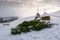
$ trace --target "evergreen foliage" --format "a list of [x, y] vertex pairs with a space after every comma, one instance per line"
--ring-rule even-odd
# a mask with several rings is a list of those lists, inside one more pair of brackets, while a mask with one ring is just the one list
[[[32, 30], [39, 31], [37, 30], [41, 30], [45, 28], [51, 28], [52, 24], [39, 21], [35, 20], [30, 20], [32, 21], [25, 21], [18, 25], [17, 28], [18, 29], [13, 29], [15, 28], [11, 29], [11, 33], [14, 34], [20, 34], [22, 31], [23, 33], [30, 32]], [[18, 31], [19, 30], [21, 31]]]
[[12, 27], [11, 32], [12, 34], [17, 35], [15, 34], [20, 34], [22, 32], [20, 30], [13, 28]]

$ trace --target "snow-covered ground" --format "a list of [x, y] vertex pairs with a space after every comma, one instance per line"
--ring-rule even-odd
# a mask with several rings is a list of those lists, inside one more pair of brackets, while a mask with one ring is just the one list
[[17, 26], [17, 25], [25, 20], [30, 20], [34, 19], [33, 15], [32, 17], [25, 18], [23, 19], [19, 19], [13, 22], [9, 23], [11, 25], [9, 26], [2, 26], [0, 23], [0, 40], [60, 40], [60, 18], [52, 16], [51, 17], [51, 22], [54, 23], [58, 24], [59, 25], [54, 25], [53, 27], [48, 29], [44, 29], [40, 31], [34, 31], [26, 33], [22, 33], [21, 35], [17, 34], [19, 35], [12, 35], [11, 32], [11, 28], [13, 28]]

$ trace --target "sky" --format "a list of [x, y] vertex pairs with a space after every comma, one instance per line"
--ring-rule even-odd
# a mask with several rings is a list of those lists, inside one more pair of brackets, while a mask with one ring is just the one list
[[57, 11], [60, 11], [60, 0], [0, 0], [0, 17], [4, 17], [13, 16], [17, 16], [21, 18], [35, 15], [37, 11], [37, 7], [39, 4], [39, 13], [42, 14], [43, 14], [45, 8], [45, 10], [48, 14], [49, 13]]

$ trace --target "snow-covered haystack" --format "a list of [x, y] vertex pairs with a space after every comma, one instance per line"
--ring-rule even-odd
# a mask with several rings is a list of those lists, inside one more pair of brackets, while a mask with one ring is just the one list
[[[54, 23], [59, 24], [57, 25], [56, 25], [49, 29], [45, 29], [40, 31], [33, 31], [25, 34], [25, 33], [20, 34], [22, 35], [11, 35], [11, 28], [14, 27], [15, 27], [19, 24], [26, 20], [30, 20], [34, 19], [34, 17], [30, 17], [22, 19], [19, 19], [15, 21], [10, 23], [10, 26], [3, 26], [5, 27], [0, 26], [0, 40], [60, 40], [60, 18], [53, 16], [51, 16], [51, 22]], [[57, 14], [57, 17], [60, 13], [58, 15], [57, 13], [53, 13], [55, 16]], [[51, 13], [50, 15], [52, 15]]]

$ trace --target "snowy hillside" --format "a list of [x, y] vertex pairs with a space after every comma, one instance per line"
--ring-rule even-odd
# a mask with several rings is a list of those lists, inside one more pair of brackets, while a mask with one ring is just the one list
[[55, 17], [56, 15], [56, 17], [60, 17], [60, 11], [56, 11], [56, 12], [49, 14]]
[[[25, 33], [20, 34], [22, 35], [13, 35], [9, 32], [11, 32], [11, 28], [15, 27], [20, 23], [21, 23], [26, 20], [30, 20], [34, 19], [34, 16], [26, 18], [22, 19], [19, 19], [15, 21], [10, 23], [10, 26], [4, 26], [0, 25], [0, 40], [60, 40], [60, 18], [52, 16], [51, 17], [51, 22], [54, 23], [59, 24], [54, 26], [53, 27], [48, 29], [44, 29], [40, 31], [33, 31], [25, 34]], [[56, 15], [57, 14], [55, 13], [50, 14], [52, 15], [52, 14]], [[60, 13], [58, 14], [57, 15], [58, 16]]]

